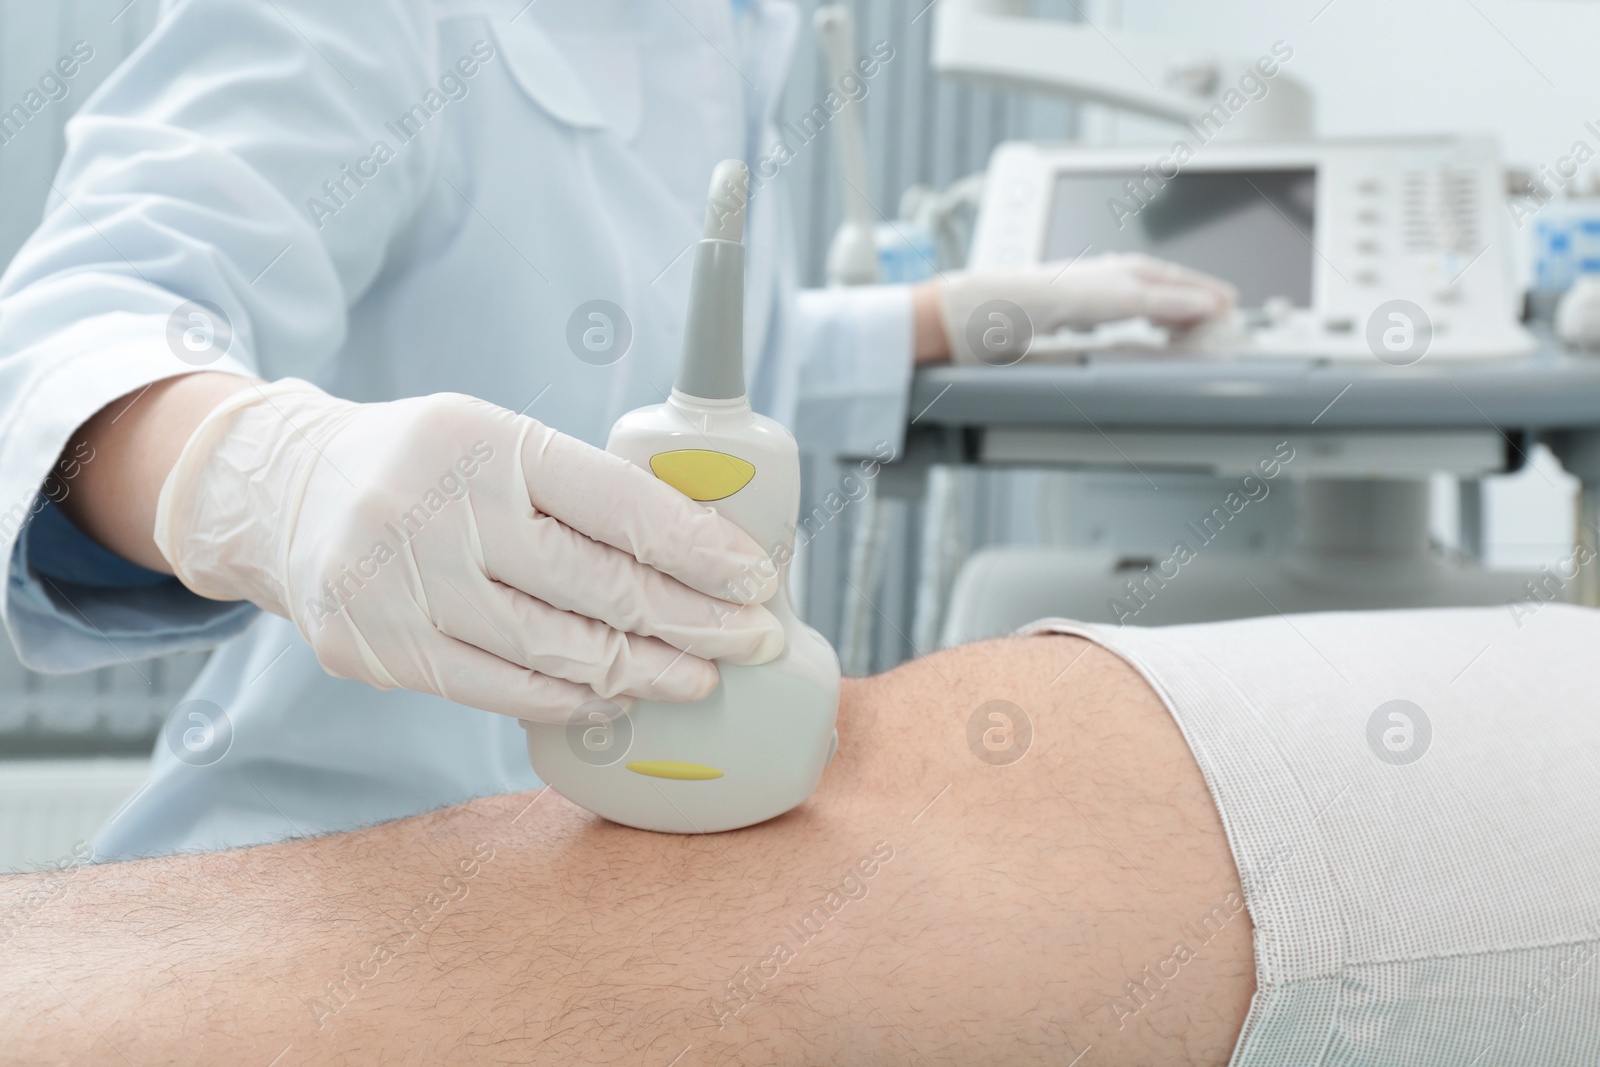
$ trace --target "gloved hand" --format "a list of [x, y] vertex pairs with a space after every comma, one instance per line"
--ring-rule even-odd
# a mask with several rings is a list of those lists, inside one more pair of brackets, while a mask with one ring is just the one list
[[758, 544], [721, 516], [625, 461], [495, 405], [454, 393], [363, 405], [333, 398], [305, 382], [288, 379], [240, 391], [214, 409], [191, 435], [159, 494], [154, 541], [185, 586], [210, 599], [247, 599], [294, 622], [328, 673], [385, 689], [400, 686], [523, 719], [558, 723], [598, 696], [627, 709], [635, 698], [683, 701], [706, 697], [718, 682], [712, 659], [765, 663], [782, 649], [782, 628], [766, 608], [723, 600], [763, 601], [776, 590], [775, 570]]
[[[985, 333], [996, 326], [1014, 337], [1022, 330], [1033, 336], [1047, 335], [1063, 328], [1088, 329], [1100, 324], [1142, 316], [1161, 326], [1186, 327], [1231, 313], [1239, 297], [1236, 289], [1224, 281], [1177, 264], [1138, 254], [1112, 254], [1084, 258], [1070, 263], [1056, 262], [1013, 268], [960, 273], [947, 276], [942, 295], [943, 320], [954, 360], [959, 363], [991, 361], [996, 346], [985, 343]], [[1021, 309], [1027, 321], [1020, 324], [990, 317], [1002, 308], [984, 306], [1000, 300]], [[1006, 362], [1022, 357], [1019, 349]]]

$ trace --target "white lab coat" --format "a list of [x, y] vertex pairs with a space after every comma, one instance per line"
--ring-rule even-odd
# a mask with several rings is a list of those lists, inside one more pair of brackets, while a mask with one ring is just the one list
[[[72, 432], [105, 403], [186, 369], [168, 342], [169, 317], [182, 300], [208, 300], [223, 309], [235, 336], [213, 369], [308, 380], [362, 402], [451, 390], [480, 396], [599, 446], [619, 413], [664, 398], [678, 359], [691, 257], [712, 165], [729, 156], [755, 163], [783, 136], [796, 152], [817, 150], [775, 124], [775, 104], [797, 36], [798, 12], [784, 0], [758, 0], [736, 16], [726, 0], [450, 2], [446, 0], [195, 0], [177, 7], [76, 115], [43, 223], [0, 281], [0, 545], [9, 561], [3, 618], [24, 662], [41, 670], [79, 670], [223, 642], [188, 695], [224, 708], [234, 731], [228, 754], [210, 766], [190, 766], [157, 741], [151, 784], [103, 830], [95, 846], [102, 857], [212, 848], [348, 828], [535, 784], [516, 722], [409, 691], [382, 692], [326, 676], [289, 622], [242, 604], [209, 603], [172, 584], [103, 584], [41, 574], [29, 560], [62, 542], [16, 526]], [[756, 406], [843, 451], [899, 442], [910, 374], [910, 302], [905, 289], [797, 294], [782, 174], [753, 195], [747, 241], [747, 366]], [[578, 360], [566, 341], [573, 310], [598, 298], [623, 307], [635, 335], [626, 356], [605, 367]]]

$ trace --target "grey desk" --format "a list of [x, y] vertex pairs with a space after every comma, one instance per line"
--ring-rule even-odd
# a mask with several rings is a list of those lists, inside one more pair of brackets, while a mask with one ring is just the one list
[[[1544, 441], [1583, 486], [1578, 534], [1593, 548], [1600, 515], [1600, 357], [1573, 353], [1546, 337], [1533, 355], [1510, 360], [1449, 362], [1428, 357], [1408, 368], [1370, 362], [1116, 356], [1068, 363], [1023, 363], [1010, 367], [939, 367], [918, 372], [911, 393], [906, 449], [899, 461], [886, 467], [876, 489], [885, 496], [919, 500], [930, 464], [1049, 464], [1101, 469], [1156, 464], [1190, 450], [1205, 451], [1207, 442], [1262, 440], [1288, 430], [1339, 441], [1347, 466], [1384, 477], [1413, 478], [1460, 463], [1456, 471], [1470, 491], [1478, 474], [1519, 468], [1533, 442]], [[1579, 582], [1582, 602], [1597, 602], [1593, 565]], [[1464, 539], [1471, 544], [1475, 493], [1464, 495]], [[1336, 478], [1342, 474], [1339, 460], [1309, 474]], [[1215, 462], [1226, 450], [1203, 458], [1213, 470], [1226, 470]], [[1416, 447], [1393, 449], [1396, 438], [1416, 441]], [[1363, 450], [1362, 441], [1387, 443]]]
[[1325, 429], [1480, 427], [1489, 424], [1505, 432], [1600, 431], [1600, 356], [1572, 355], [1547, 340], [1536, 354], [1516, 360], [1449, 363], [1424, 361], [1404, 369], [1379, 363], [1242, 361], [1178, 359], [1135, 361], [1120, 358], [1051, 365], [1022, 363], [1013, 367], [943, 367], [921, 371], [914, 381], [910, 406], [914, 426], [946, 429], [1023, 424], [1139, 428], [1155, 426], [1206, 429], [1302, 427], [1313, 420]]

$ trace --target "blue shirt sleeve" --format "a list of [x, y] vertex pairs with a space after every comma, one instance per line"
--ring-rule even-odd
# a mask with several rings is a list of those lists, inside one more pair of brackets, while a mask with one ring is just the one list
[[133, 564], [100, 547], [79, 530], [53, 505], [46, 502], [26, 521], [18, 535], [6, 572], [5, 623], [21, 662], [31, 669], [50, 672], [81, 671], [174, 653], [210, 648], [246, 629], [261, 610], [247, 601], [216, 601], [197, 596], [174, 578]]
[[26, 564], [40, 574], [66, 583], [123, 589], [147, 588], [177, 581], [174, 577], [144, 567], [127, 560], [104, 548], [82, 532], [53, 501], [46, 501], [24, 533]]

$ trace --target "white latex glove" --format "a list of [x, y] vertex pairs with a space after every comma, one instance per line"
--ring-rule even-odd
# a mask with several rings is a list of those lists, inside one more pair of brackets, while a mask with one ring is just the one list
[[[1066, 328], [1086, 330], [1100, 324], [1142, 316], [1161, 326], [1186, 327], [1231, 313], [1238, 299], [1237, 289], [1224, 281], [1177, 264], [1138, 254], [1115, 254], [1012, 268], [950, 274], [942, 287], [943, 317], [954, 361], [961, 363], [987, 362], [1003, 364], [1022, 358], [1019, 343]], [[1020, 308], [1026, 321], [1012, 322], [1014, 308]]]
[[1585, 348], [1600, 348], [1600, 276], [1584, 274], [1579, 276], [1557, 304], [1556, 323], [1558, 335], [1568, 344]]
[[521, 719], [565, 723], [579, 706], [604, 697], [626, 710], [634, 698], [683, 701], [706, 697], [719, 680], [712, 659], [765, 663], [782, 651], [782, 628], [768, 610], [720, 598], [764, 601], [776, 588], [775, 570], [760, 547], [738, 527], [630, 463], [495, 405], [454, 393], [365, 405], [333, 398], [305, 382], [290, 379], [238, 392], [210, 413], [189, 439], [159, 495], [155, 544], [187, 588], [212, 599], [247, 599], [294, 622], [328, 673], [383, 688], [404, 687]]

